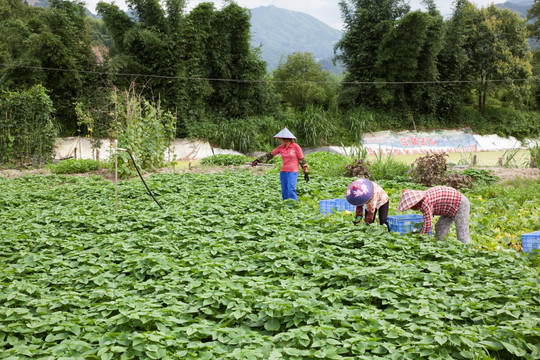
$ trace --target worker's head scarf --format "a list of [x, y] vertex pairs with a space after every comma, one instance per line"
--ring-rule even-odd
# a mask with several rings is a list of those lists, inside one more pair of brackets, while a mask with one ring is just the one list
[[415, 190], [403, 190], [402, 196], [399, 203], [397, 211], [405, 211], [410, 209], [417, 204], [423, 199], [425, 195], [425, 191]]

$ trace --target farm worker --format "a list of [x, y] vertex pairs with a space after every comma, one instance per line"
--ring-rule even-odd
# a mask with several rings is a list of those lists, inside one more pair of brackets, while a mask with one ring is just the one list
[[458, 191], [450, 187], [442, 186], [435, 186], [425, 191], [415, 190], [404, 190], [398, 206], [398, 211], [405, 211], [409, 209], [417, 210], [421, 210], [423, 214], [423, 226], [420, 232], [422, 234], [429, 234], [432, 227], [432, 220], [434, 215], [441, 215], [435, 226], [435, 236], [438, 241], [442, 241], [447, 235], [452, 223], [455, 221], [457, 237], [462, 243], [466, 244], [470, 242], [469, 229], [469, 221], [470, 203], [468, 199]]
[[280, 140], [281, 144], [271, 152], [265, 154], [256, 159], [252, 162], [252, 166], [256, 166], [258, 163], [267, 161], [271, 159], [276, 155], [280, 154], [283, 160], [283, 164], [281, 169], [280, 176], [282, 194], [283, 200], [290, 199], [298, 201], [296, 190], [299, 168], [301, 166], [304, 174], [304, 178], [307, 183], [309, 180], [309, 166], [304, 158], [302, 148], [293, 141], [297, 138], [285, 127], [273, 137]]
[[388, 220], [387, 220], [389, 208], [389, 197], [383, 188], [379, 185], [367, 179], [359, 178], [351, 183], [346, 190], [346, 199], [351, 205], [356, 206], [355, 220], [353, 221], [354, 225], [358, 225], [362, 220], [362, 211], [365, 207], [365, 223], [370, 224], [374, 222], [377, 211], [379, 212], [379, 221], [380, 225], [386, 225], [389, 230]]

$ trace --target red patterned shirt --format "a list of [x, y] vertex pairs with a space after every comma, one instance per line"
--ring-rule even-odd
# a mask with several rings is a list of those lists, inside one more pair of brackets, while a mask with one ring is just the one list
[[434, 215], [439, 215], [454, 218], [459, 208], [461, 202], [462, 196], [460, 192], [450, 187], [442, 186], [435, 186], [425, 191], [425, 196], [418, 204], [423, 214], [423, 226], [421, 230], [421, 234], [429, 234], [432, 227], [432, 219]]

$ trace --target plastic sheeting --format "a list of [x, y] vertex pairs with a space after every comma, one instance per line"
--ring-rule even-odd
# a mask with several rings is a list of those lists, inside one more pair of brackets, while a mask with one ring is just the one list
[[[367, 150], [369, 154], [378, 154], [380, 150], [384, 154], [417, 154], [435, 152], [445, 152], [449, 153], [456, 152], [497, 151], [527, 147], [535, 143], [540, 145], [540, 140], [525, 140], [523, 143], [512, 137], [504, 138], [497, 135], [474, 135], [468, 130], [445, 130], [433, 132], [413, 132], [407, 131], [395, 133], [391, 131], [386, 131], [367, 134], [362, 138], [363, 142], [363, 147]], [[305, 153], [324, 151], [348, 155], [358, 151], [360, 149], [353, 147], [328, 146], [314, 148], [304, 149]]]
[[427, 153], [432, 152], [444, 152], [448, 153], [477, 151], [478, 147], [477, 141], [470, 131], [454, 130], [443, 130], [431, 132], [417, 132], [407, 131], [397, 132], [387, 131], [365, 134], [362, 138], [363, 145], [367, 149], [369, 154], [373, 154], [381, 152], [385, 154], [395, 154], [399, 155]]
[[[367, 134], [363, 137], [363, 146], [371, 154], [379, 153], [379, 149], [384, 154], [413, 154], [434, 152], [459, 152], [482, 151], [493, 151], [513, 149], [540, 142], [539, 140], [528, 140], [523, 144], [514, 138], [503, 138], [496, 135], [474, 135], [468, 130], [444, 130], [432, 132], [413, 132], [407, 131], [395, 133], [391, 131], [386, 131]], [[89, 138], [70, 137], [56, 139], [55, 150], [57, 159], [75, 158], [107, 160], [112, 152], [111, 145], [108, 140], [103, 140], [99, 148], [93, 148]], [[175, 139], [164, 155], [166, 161], [181, 160], [199, 160], [215, 154], [242, 154], [233, 150], [214, 148], [206, 141], [199, 140]], [[325, 151], [347, 155], [359, 150], [352, 147], [327, 146], [315, 148], [305, 148], [303, 152]]]
[[[66, 138], [58, 138], [55, 145], [56, 159], [78, 158], [83, 159], [105, 160], [109, 158], [113, 151], [109, 140], [103, 140], [99, 148], [93, 148], [89, 138], [71, 137]], [[198, 160], [216, 154], [242, 154], [233, 150], [214, 148], [206, 141], [199, 140], [175, 139], [169, 148], [165, 152], [164, 156], [166, 161], [181, 160]]]
[[497, 135], [473, 135], [478, 144], [478, 149], [482, 151], [495, 151], [512, 149], [524, 147], [522, 143], [513, 137], [503, 138]]

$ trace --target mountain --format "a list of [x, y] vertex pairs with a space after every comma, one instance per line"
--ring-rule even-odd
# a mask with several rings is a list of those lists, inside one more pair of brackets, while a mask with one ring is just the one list
[[332, 65], [331, 60], [334, 56], [333, 47], [342, 35], [341, 31], [333, 28], [328, 25], [305, 13], [283, 9], [270, 5], [251, 9], [251, 44], [255, 47], [262, 46], [262, 57], [267, 63], [267, 71], [273, 71], [277, 66], [282, 55], [286, 61], [286, 56], [296, 52], [311, 52], [315, 58], [326, 66], [322, 68], [338, 74], [341, 69]]
[[527, 14], [528, 9], [534, 4], [534, 0], [515, 0], [511, 1], [507, 1], [503, 3], [499, 3], [495, 5], [502, 9], [509, 9], [516, 12], [523, 18], [525, 18]]

